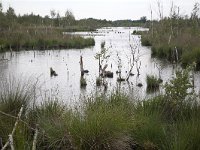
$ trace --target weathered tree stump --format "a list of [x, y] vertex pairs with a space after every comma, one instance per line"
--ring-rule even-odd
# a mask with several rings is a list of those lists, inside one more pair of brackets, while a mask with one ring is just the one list
[[50, 74], [51, 78], [53, 76], [58, 76], [58, 75], [52, 68], [51, 66], [50, 68]]

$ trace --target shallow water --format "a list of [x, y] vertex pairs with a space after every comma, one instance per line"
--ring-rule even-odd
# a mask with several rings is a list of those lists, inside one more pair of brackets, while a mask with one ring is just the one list
[[[32, 78], [34, 82], [37, 80], [37, 95], [49, 95], [57, 97], [65, 103], [72, 104], [79, 102], [79, 96], [87, 96], [91, 94], [105, 92], [102, 87], [96, 87], [96, 79], [99, 75], [98, 66], [98, 60], [94, 58], [96, 54], [101, 51], [101, 42], [105, 40], [105, 48], [108, 49], [107, 54], [111, 56], [105, 60], [103, 64], [108, 64], [107, 70], [114, 72], [114, 79], [105, 79], [108, 84], [108, 88], [107, 91], [112, 91], [120, 86], [123, 91], [136, 98], [141, 99], [153, 96], [162, 91], [158, 91], [150, 94], [146, 92], [146, 75], [154, 75], [159, 76], [159, 70], [164, 83], [170, 79], [174, 74], [174, 70], [171, 64], [151, 58], [151, 52], [150, 48], [141, 46], [140, 37], [139, 35], [130, 35], [135, 30], [147, 30], [142, 28], [103, 28], [95, 32], [88, 32], [72, 33], [88, 37], [94, 37], [95, 41], [95, 46], [93, 47], [82, 49], [58, 50], [34, 51], [28, 51], [12, 52], [12, 58], [9, 52], [0, 54], [0, 58], [6, 59], [0, 61], [0, 79], [3, 80], [9, 76], [13, 76], [18, 79], [22, 79]], [[137, 76], [136, 62], [132, 71], [135, 75], [130, 77], [129, 82], [122, 82], [121, 84], [117, 83], [117, 79], [118, 75], [115, 73], [118, 69], [119, 59], [121, 59], [122, 71], [122, 78], [127, 76], [126, 70], [127, 72], [130, 68], [130, 59], [132, 58], [130, 44], [135, 49], [135, 59], [138, 59], [138, 66], [140, 66], [140, 75]], [[85, 76], [87, 83], [86, 89], [80, 89], [80, 65], [79, 63], [81, 54], [83, 58], [84, 69], [90, 70]], [[199, 73], [195, 74], [195, 84], [197, 91], [200, 83]], [[54, 69], [59, 76], [54, 77], [50, 77], [50, 66]], [[135, 86], [139, 83], [143, 83], [142, 87]], [[118, 53], [119, 57], [116, 57]]]

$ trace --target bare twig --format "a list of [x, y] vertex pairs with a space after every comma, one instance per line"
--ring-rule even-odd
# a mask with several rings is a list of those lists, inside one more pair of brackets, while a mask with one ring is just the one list
[[11, 133], [9, 136], [9, 142], [11, 149], [12, 150], [14, 150], [13, 139], [13, 137]]
[[36, 150], [37, 139], [39, 131], [38, 133], [38, 125], [37, 123], [35, 132], [33, 142], [32, 150]]
[[[17, 117], [17, 119], [14, 126], [12, 131], [10, 135], [9, 134], [9, 139], [8, 140], [1, 150], [5, 150], [8, 145], [10, 144], [11, 146], [11, 150], [13, 145], [11, 145], [13, 142], [13, 140], [11, 139], [13, 136], [15, 132], [20, 119], [23, 111], [24, 106], [22, 104], [22, 106]], [[11, 140], [12, 140], [12, 141], [11, 142]]]

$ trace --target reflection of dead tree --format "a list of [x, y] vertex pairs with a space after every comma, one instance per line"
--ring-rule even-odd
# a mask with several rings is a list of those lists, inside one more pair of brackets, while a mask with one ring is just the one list
[[84, 76], [84, 73], [88, 73], [89, 71], [88, 70], [84, 70], [83, 65], [83, 58], [84, 57], [80, 56], [80, 66], [81, 76]]
[[[139, 61], [139, 56], [138, 59], [135, 60], [136, 64], [137, 74], [137, 76], [140, 76], [140, 73], [141, 61]], [[139, 63], [138, 64], [138, 62], [139, 62]]]
[[124, 77], [123, 79], [121, 75], [122, 69], [122, 61], [120, 57], [119, 56], [119, 52], [117, 52], [117, 61], [118, 59], [117, 63], [118, 71], [116, 72], [118, 75], [117, 81], [121, 82], [119, 81], [125, 81]]
[[133, 75], [132, 72], [132, 70], [134, 66], [135, 58], [135, 54], [137, 47], [132, 47], [134, 46], [130, 45], [131, 50], [132, 60], [130, 57], [130, 62], [128, 63], [132, 64], [130, 66], [130, 70], [128, 72], [126, 79], [126, 81], [128, 81], [130, 76]]
[[2, 53], [2, 58], [0, 60], [0, 64], [2, 62], [3, 63], [11, 60], [10, 58], [10, 60], [6, 58], [6, 53], [5, 55], [3, 54]]
[[160, 82], [162, 82], [161, 73], [162, 73], [162, 69], [160, 65], [153, 59], [154, 65], [158, 70], [159, 74], [159, 78]]
[[[134, 67], [134, 64], [136, 64], [137, 74], [139, 77], [140, 73], [140, 69], [141, 65], [140, 56], [141, 58], [139, 48], [139, 44], [135, 39], [135, 43], [136, 43], [134, 46], [130, 45], [131, 51], [131, 58], [129, 59], [130, 67], [130, 68], [127, 75], [126, 80], [127, 81], [129, 80], [130, 76], [135, 75], [131, 73], [133, 72], [132, 71]], [[137, 52], [137, 56], [135, 56], [136, 54], [136, 50]]]

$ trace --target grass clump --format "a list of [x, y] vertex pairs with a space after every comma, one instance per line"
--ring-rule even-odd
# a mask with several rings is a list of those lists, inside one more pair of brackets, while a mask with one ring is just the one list
[[[8, 139], [8, 135], [11, 134], [13, 129], [19, 112], [22, 106], [24, 108], [20, 119], [25, 120], [26, 118], [26, 113], [28, 110], [30, 106], [30, 102], [33, 101], [33, 97], [34, 86], [30, 85], [30, 82], [25, 83], [19, 80], [13, 79], [14, 78], [9, 78], [9, 79], [2, 81], [1, 80], [0, 89], [0, 136], [2, 139], [2, 143], [4, 144], [6, 143]], [[18, 149], [25, 149], [29, 148], [30, 140], [29, 130], [26, 125], [22, 122], [19, 122], [15, 132], [13, 136], [14, 140], [14, 146]]]
[[200, 53], [200, 48], [196, 48], [190, 51], [188, 51], [184, 53], [183, 54], [181, 60], [182, 58], [182, 66], [185, 67], [186, 67], [192, 64], [195, 64], [195, 68], [196, 70], [200, 70], [200, 59], [199, 61]]
[[154, 91], [158, 90], [161, 82], [161, 79], [158, 78], [154, 76], [147, 75], [146, 82], [147, 80], [147, 90], [150, 91]]
[[[147, 31], [142, 31], [134, 30], [132, 33], [132, 35], [141, 35], [145, 33], [147, 33]], [[143, 46], [145, 46], [144, 44]]]
[[85, 78], [83, 77], [81, 77], [80, 80], [80, 87], [83, 88], [87, 86], [87, 83]]
[[38, 106], [29, 113], [29, 122], [33, 124], [37, 123], [41, 132], [39, 135], [38, 139], [37, 146], [39, 149], [72, 149], [73, 147], [71, 139], [70, 129], [71, 125], [70, 124], [73, 118], [75, 117], [70, 109], [67, 108], [56, 100], [50, 100], [52, 101], [48, 101], [44, 102], [41, 106]]
[[102, 42], [101, 43], [101, 48], [105, 48], [105, 41], [104, 41]]
[[126, 134], [132, 121], [131, 116], [131, 108], [127, 98], [123, 96], [119, 95], [114, 95], [109, 98], [103, 97], [105, 96], [99, 97], [94, 98], [96, 99], [88, 99], [85, 103], [84, 111], [84, 115], [81, 122], [75, 124], [74, 129], [76, 132], [75, 134], [77, 138], [76, 141], [79, 146], [80, 149], [121, 149], [130, 147], [131, 146], [127, 143], [130, 143], [130, 139]]
[[97, 86], [101, 86], [102, 85], [102, 81], [101, 77], [97, 77], [96, 80], [96, 84]]
[[152, 46], [152, 45], [149, 39], [148, 39], [143, 36], [142, 36], [141, 40], [141, 44], [144, 46]]
[[60, 103], [56, 101], [48, 101], [41, 105], [37, 107], [30, 113], [32, 122], [37, 122], [43, 134], [40, 134], [39, 139], [37, 145], [39, 149], [100, 149], [123, 149], [130, 148], [131, 139], [127, 134], [131, 126], [132, 121], [132, 115], [133, 117], [131, 103], [129, 102], [127, 97], [120, 95], [115, 94], [108, 98], [104, 96], [89, 98], [85, 100], [83, 106], [79, 109], [71, 110]]

